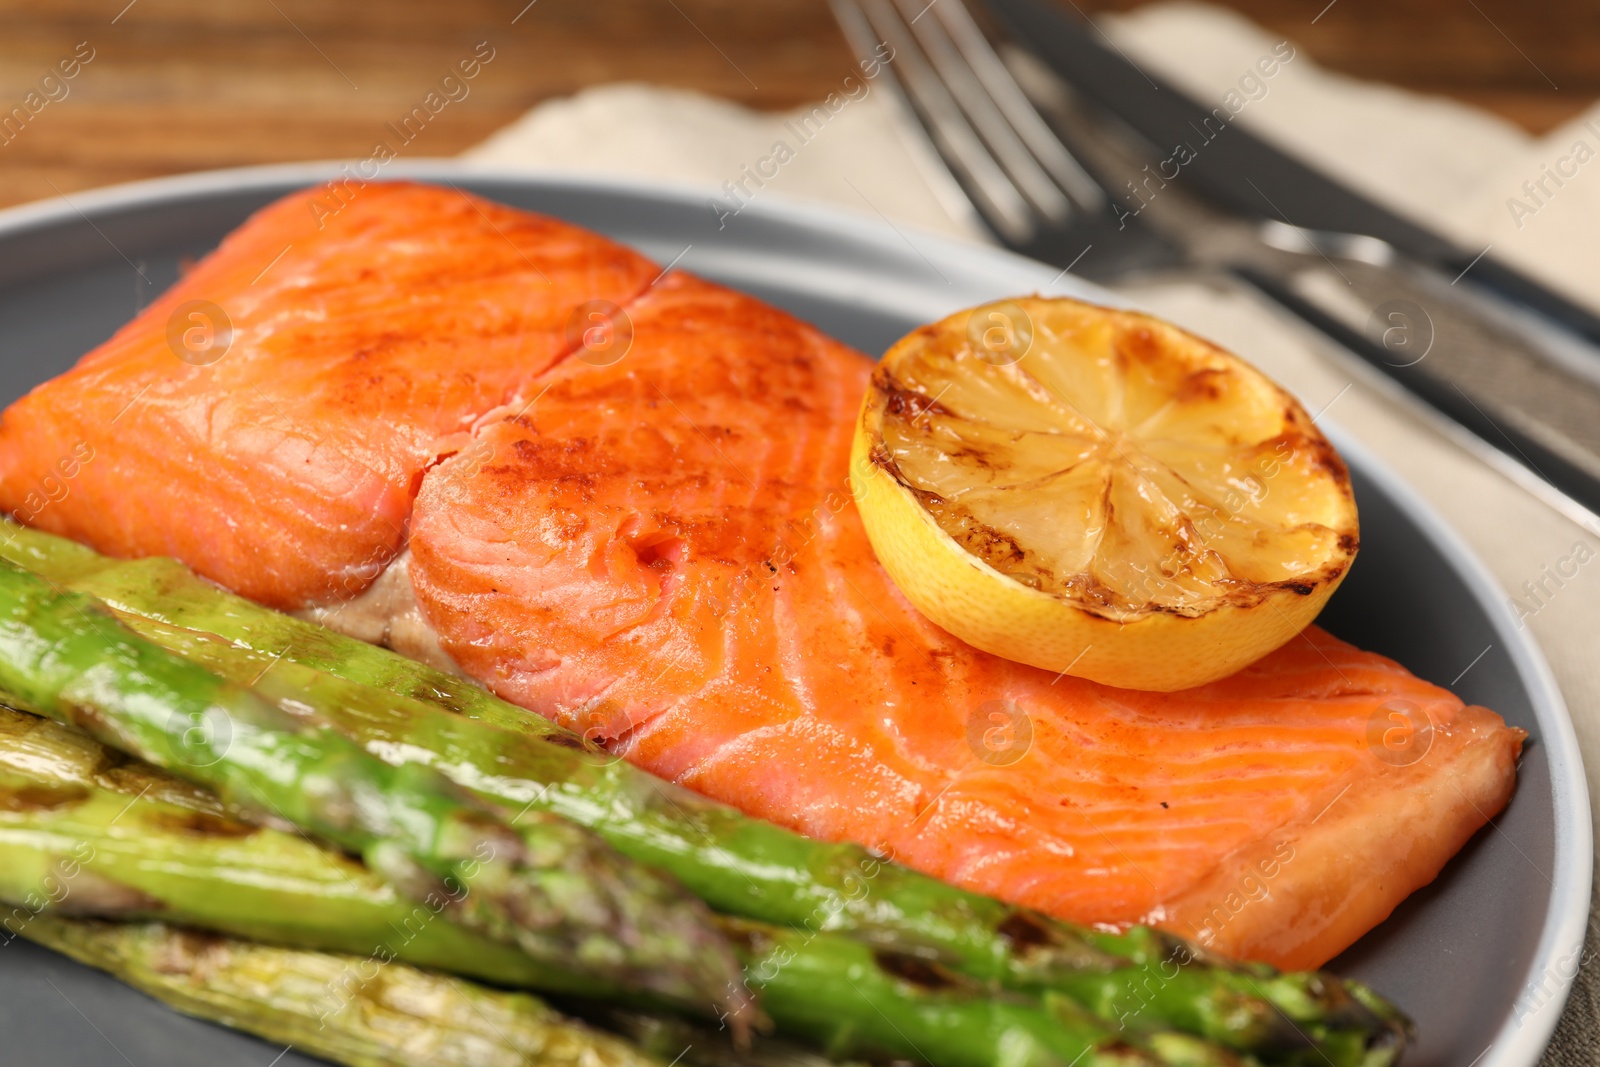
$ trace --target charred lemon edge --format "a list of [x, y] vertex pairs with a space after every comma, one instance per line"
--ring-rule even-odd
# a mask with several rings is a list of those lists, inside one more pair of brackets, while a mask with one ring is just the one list
[[[964, 642], [1001, 657], [1120, 688], [1169, 693], [1225, 678], [1280, 647], [1311, 624], [1347, 575], [1359, 546], [1355, 507], [1347, 475], [1335, 475], [1350, 500], [1351, 547], [1302, 580], [1256, 587], [1263, 592], [1247, 605], [1226, 601], [1201, 615], [1186, 615], [1155, 608], [1120, 619], [1105, 616], [1062, 594], [1033, 589], [1001, 573], [957, 543], [919, 501], [881, 445], [886, 396], [876, 371], [866, 392], [855, 429], [850, 462], [852, 490], [869, 542], [894, 583], [923, 615]], [[1230, 352], [1159, 319], [1126, 310], [1070, 301], [1108, 314], [1142, 320], [1224, 354], [1270, 382], [1270, 378]], [[899, 354], [929, 332], [961, 327], [975, 309], [967, 309], [905, 336], [888, 350], [880, 364], [892, 368]], [[1273, 382], [1294, 415], [1304, 417], [1303, 407]], [[1333, 449], [1306, 417], [1302, 432]], [[1069, 299], [1029, 297], [1016, 303]]]

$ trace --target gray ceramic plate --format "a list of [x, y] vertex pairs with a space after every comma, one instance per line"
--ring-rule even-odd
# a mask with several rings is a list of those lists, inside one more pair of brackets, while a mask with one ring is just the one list
[[[1321, 620], [1345, 639], [1392, 656], [1425, 678], [1447, 683], [1472, 664], [1456, 688], [1466, 700], [1491, 707], [1531, 734], [1515, 798], [1506, 813], [1472, 841], [1438, 878], [1331, 966], [1389, 993], [1417, 1019], [1422, 1041], [1410, 1063], [1432, 1067], [1526, 1067], [1535, 1063], [1554, 1026], [1581, 948], [1590, 892], [1591, 842], [1587, 794], [1571, 725], [1539, 652], [1509, 614], [1489, 577], [1457, 537], [1371, 454], [1335, 435], [1355, 475], [1363, 528], [1361, 557]], [[1037, 289], [1107, 299], [1050, 268], [1002, 253], [901, 231], [875, 220], [769, 200], [754, 203], [722, 229], [703, 195], [611, 180], [501, 175], [427, 162], [387, 170], [385, 176], [447, 181], [502, 202], [562, 217], [780, 305], [863, 350], [876, 354], [909, 329], [965, 305]], [[283, 193], [333, 176], [333, 166], [308, 165], [215, 173], [127, 186], [0, 213], [0, 401], [6, 402], [70, 365], [176, 278], [180, 260], [209, 250], [252, 211]], [[0, 1062], [92, 1066], [307, 1065], [300, 1054], [177, 1015], [107, 978], [19, 940], [0, 947]]]

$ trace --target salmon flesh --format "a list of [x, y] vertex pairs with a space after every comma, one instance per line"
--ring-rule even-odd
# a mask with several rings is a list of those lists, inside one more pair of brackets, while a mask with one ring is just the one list
[[[116, 556], [173, 555], [223, 585], [278, 608], [316, 612], [359, 633], [440, 658], [516, 704], [593, 736], [637, 765], [756, 815], [823, 839], [851, 839], [955, 884], [1081, 923], [1154, 923], [1232, 955], [1292, 968], [1318, 967], [1386, 917], [1509, 801], [1523, 735], [1492, 713], [1314, 628], [1235, 676], [1185, 693], [1143, 694], [1040, 671], [972, 649], [919, 616], [877, 564], [850, 496], [849, 446], [870, 360], [759, 300], [658, 265], [604, 237], [449, 189], [388, 183], [363, 188], [332, 216], [313, 189], [268, 206], [76, 368], [31, 392], [0, 417], [0, 508]], [[1422, 735], [1398, 757], [1385, 739], [1408, 726]]]

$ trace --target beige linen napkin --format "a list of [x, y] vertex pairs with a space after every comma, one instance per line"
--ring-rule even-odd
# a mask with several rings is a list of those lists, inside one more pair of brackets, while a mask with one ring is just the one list
[[[1299, 49], [1239, 115], [1238, 119], [1360, 190], [1472, 247], [1492, 246], [1498, 256], [1600, 308], [1600, 259], [1578, 235], [1600, 226], [1600, 160], [1587, 171], [1569, 158], [1565, 183], [1525, 189], [1584, 141], [1600, 152], [1600, 111], [1540, 140], [1465, 105], [1357, 81], [1320, 70]], [[1251, 297], [1218, 294], [1192, 285], [1158, 285], [1125, 290], [1130, 298], [1250, 359], [1382, 456], [1466, 538], [1520, 609], [1549, 659], [1568, 703], [1588, 766], [1591, 795], [1600, 796], [1600, 669], [1595, 633], [1600, 629], [1600, 564], [1586, 565], [1552, 592], [1528, 591], [1581, 544], [1600, 559], [1600, 527], [1589, 531], [1496, 471], [1372, 377], [1355, 370]], [[780, 141], [794, 142], [792, 115], [761, 113], [689, 92], [615, 84], [544, 104], [465, 155], [467, 162], [605, 171], [695, 183], [728, 203], [728, 188]], [[890, 102], [868, 85], [849, 97], [773, 177], [744, 185], [754, 199], [778, 196], [824, 201], [865, 216], [969, 239], [986, 239], [969, 208], [945, 194], [916, 136], [903, 128]], [[1170, 2], [1104, 21], [1103, 27], [1128, 55], [1204, 100], [1221, 100], [1277, 41], [1231, 12], [1199, 4]], [[1600, 983], [1583, 967], [1546, 1063], [1557, 1067], [1600, 1062]], [[1592, 921], [1587, 961], [1600, 948]], [[1514, 197], [1533, 210], [1512, 211], [1505, 202]]]

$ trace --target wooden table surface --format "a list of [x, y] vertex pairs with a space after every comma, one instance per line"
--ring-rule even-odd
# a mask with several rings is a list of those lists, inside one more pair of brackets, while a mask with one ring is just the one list
[[[417, 107], [447, 73], [485, 41], [494, 58], [405, 150], [412, 155], [448, 155], [470, 146], [541, 100], [609, 81], [634, 80], [698, 89], [762, 108], [786, 108], [827, 93], [851, 61], [824, 0], [394, 0], [382, 4], [305, 0], [0, 0], [0, 117], [21, 105], [31, 90], [46, 101], [19, 129], [0, 128], [0, 206], [120, 181], [224, 166], [318, 158], [366, 157], [386, 126]], [[1544, 131], [1584, 109], [1600, 92], [1600, 5], [1584, 0], [1276, 0], [1226, 0], [1333, 69], [1471, 101], [1535, 131]], [[93, 57], [70, 80], [40, 81], [76, 53]], [[1085, 12], [1133, 7], [1123, 0], [1076, 0]]]

